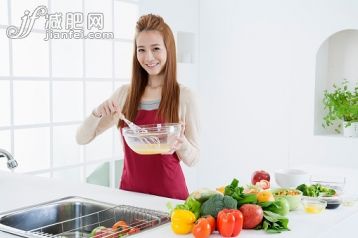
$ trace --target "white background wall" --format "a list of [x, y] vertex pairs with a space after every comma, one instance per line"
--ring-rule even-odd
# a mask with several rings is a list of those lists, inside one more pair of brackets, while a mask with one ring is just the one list
[[272, 172], [278, 168], [311, 166], [315, 167], [332, 166], [336, 167], [335, 173], [344, 174], [342, 167], [358, 169], [358, 139], [314, 136], [314, 98], [316, 63], [316, 54], [320, 46], [330, 35], [345, 29], [358, 29], [358, 2], [351, 0], [340, 1], [336, 0], [326, 1], [294, 0], [288, 1], [278, 0], [264, 1], [260, 0], [248, 1], [224, 1], [206, 0], [200, 2], [200, 73], [199, 90], [203, 100], [201, 104], [203, 133], [203, 155], [198, 171], [198, 185], [214, 187], [229, 182], [233, 177], [237, 177], [244, 182], [248, 182], [253, 171], [257, 169], [266, 169]]

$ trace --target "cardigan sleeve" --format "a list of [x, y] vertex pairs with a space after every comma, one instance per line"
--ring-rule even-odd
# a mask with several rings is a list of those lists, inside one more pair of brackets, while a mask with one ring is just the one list
[[176, 152], [180, 160], [184, 162], [188, 167], [194, 166], [198, 162], [200, 157], [199, 140], [199, 123], [197, 107], [196, 99], [191, 91], [187, 88], [182, 86], [180, 94], [180, 120], [184, 122], [185, 126], [184, 136], [184, 140], [182, 145]]
[[[115, 114], [101, 117], [101, 118], [96, 117], [91, 113], [83, 122], [79, 127], [76, 134], [76, 139], [77, 143], [82, 145], [90, 143], [94, 138], [102, 133], [111, 127], [118, 124], [119, 120], [118, 114]], [[115, 91], [109, 99], [115, 100], [118, 104], [121, 109], [122, 109], [126, 99], [128, 91], [129, 85], [123, 85]]]

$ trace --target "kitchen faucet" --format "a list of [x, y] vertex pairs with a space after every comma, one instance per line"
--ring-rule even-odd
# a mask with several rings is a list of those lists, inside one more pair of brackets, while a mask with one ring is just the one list
[[10, 153], [5, 150], [4, 150], [0, 148], [0, 158], [3, 157], [7, 158], [8, 162], [7, 160], [7, 166], [9, 169], [13, 169], [17, 167], [18, 165], [17, 161], [16, 161]]

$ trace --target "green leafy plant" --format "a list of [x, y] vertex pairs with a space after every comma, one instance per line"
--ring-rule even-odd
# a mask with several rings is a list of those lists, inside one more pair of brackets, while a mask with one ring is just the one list
[[[326, 115], [323, 118], [324, 121], [322, 125], [324, 128], [332, 126], [337, 121], [343, 121], [348, 122], [344, 125], [347, 127], [350, 126], [352, 122], [358, 121], [358, 85], [352, 90], [349, 89], [348, 80], [345, 79], [340, 85], [333, 84], [334, 91], [330, 92], [326, 90], [324, 92], [324, 96], [323, 101], [324, 107], [327, 111]], [[336, 132], [340, 134], [341, 122], [335, 129]]]

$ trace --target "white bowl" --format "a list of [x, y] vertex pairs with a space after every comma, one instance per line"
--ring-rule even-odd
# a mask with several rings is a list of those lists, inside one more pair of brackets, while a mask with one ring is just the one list
[[278, 185], [283, 188], [295, 188], [299, 185], [310, 182], [309, 181], [309, 174], [305, 171], [297, 169], [284, 169], [275, 172], [275, 180]]

